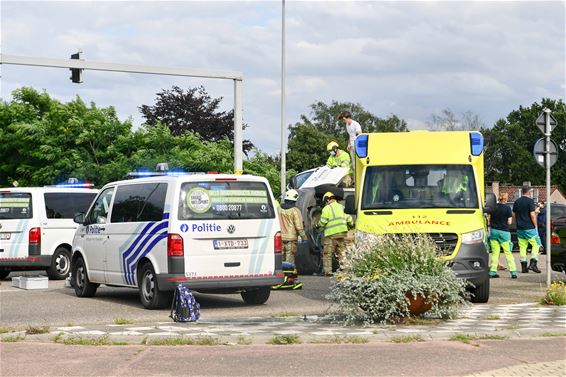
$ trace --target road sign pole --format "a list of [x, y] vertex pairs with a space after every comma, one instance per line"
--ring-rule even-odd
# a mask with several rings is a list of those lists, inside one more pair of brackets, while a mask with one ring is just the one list
[[551, 194], [551, 156], [550, 145], [551, 127], [550, 123], [551, 117], [551, 110], [547, 108], [544, 109], [545, 117], [545, 156], [546, 178], [546, 214], [545, 218], [546, 222], [545, 227], [546, 230], [545, 235], [545, 247], [547, 259], [547, 287], [550, 287], [551, 283], [551, 236], [552, 232], [551, 227], [551, 202], [550, 198]]

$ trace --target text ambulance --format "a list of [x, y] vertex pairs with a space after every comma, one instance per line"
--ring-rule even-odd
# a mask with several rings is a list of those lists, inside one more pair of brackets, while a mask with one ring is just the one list
[[466, 279], [474, 284], [472, 302], [487, 302], [489, 298], [488, 254], [486, 248], [486, 235], [484, 212], [490, 212], [495, 205], [495, 198], [490, 194], [488, 204], [484, 205], [484, 185], [483, 136], [478, 132], [440, 132], [415, 131], [411, 132], [361, 134], [356, 140], [356, 197], [347, 201], [347, 210], [357, 214], [356, 228], [358, 240], [372, 234], [427, 234], [435, 241], [443, 257], [458, 277]]

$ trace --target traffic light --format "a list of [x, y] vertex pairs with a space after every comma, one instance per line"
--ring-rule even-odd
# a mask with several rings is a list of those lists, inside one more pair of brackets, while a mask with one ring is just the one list
[[[70, 78], [73, 83], [82, 83], [82, 69], [74, 68], [70, 68], [71, 73], [71, 77]], [[80, 59], [81, 51], [78, 52], [74, 54], [71, 54], [71, 59], [81, 60]]]

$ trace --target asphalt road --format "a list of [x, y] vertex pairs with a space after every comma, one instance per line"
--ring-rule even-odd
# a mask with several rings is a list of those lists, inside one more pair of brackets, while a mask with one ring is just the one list
[[[25, 290], [12, 288], [9, 278], [0, 282], [0, 315], [2, 326], [18, 328], [34, 325], [63, 326], [85, 324], [111, 323], [118, 318], [132, 319], [137, 323], [169, 320], [169, 310], [145, 310], [140, 303], [137, 290], [126, 288], [112, 288], [101, 286], [93, 298], [77, 298], [73, 289], [65, 288], [63, 281], [49, 281], [49, 288], [45, 290]], [[275, 317], [297, 315], [325, 314], [331, 305], [324, 297], [329, 292], [330, 277], [301, 276], [305, 288], [295, 291], [274, 291], [266, 304], [257, 306], [246, 305], [238, 294], [226, 295], [196, 294], [197, 301], [201, 304], [201, 318], [207, 320], [254, 317]], [[546, 288], [546, 275], [544, 269], [542, 274], [519, 274], [519, 279], [511, 280], [507, 271], [500, 271], [501, 278], [491, 280], [491, 293], [489, 304], [506, 304], [538, 302], [543, 295]], [[564, 279], [566, 275], [562, 273], [555, 273], [555, 277]], [[545, 266], [544, 255], [538, 265]], [[14, 271], [11, 276], [23, 274]], [[27, 272], [29, 276], [35, 273]]]

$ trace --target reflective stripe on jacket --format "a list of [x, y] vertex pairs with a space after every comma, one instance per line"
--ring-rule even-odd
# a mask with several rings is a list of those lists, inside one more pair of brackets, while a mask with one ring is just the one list
[[346, 152], [342, 150], [339, 150], [339, 155], [335, 156], [330, 155], [327, 161], [326, 165], [332, 168], [339, 167], [350, 168], [351, 166], [351, 161], [349, 153]]
[[306, 236], [303, 225], [303, 219], [299, 209], [294, 207], [288, 209], [284, 209], [280, 207], [279, 211], [281, 230], [281, 234], [282, 240], [287, 241], [296, 241], [299, 234], [303, 240], [306, 240]]
[[332, 201], [323, 208], [320, 220], [318, 224], [319, 227], [324, 227], [324, 236], [330, 236], [339, 233], [348, 231], [348, 226], [353, 227], [353, 222], [352, 217], [344, 212], [344, 207], [336, 201]]

